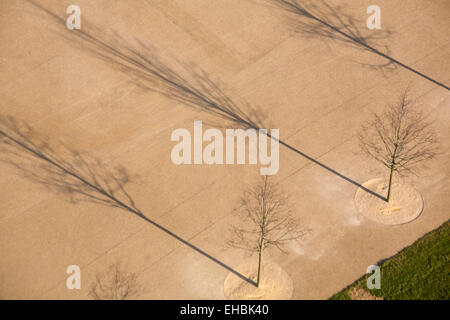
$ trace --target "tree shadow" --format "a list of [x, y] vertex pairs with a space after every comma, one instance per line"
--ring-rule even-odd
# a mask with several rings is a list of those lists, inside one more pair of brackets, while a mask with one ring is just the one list
[[[359, 50], [368, 51], [372, 51], [366, 46], [376, 47], [390, 54], [390, 49], [386, 41], [393, 33], [389, 30], [366, 30], [369, 32], [364, 32], [360, 26], [365, 24], [360, 20], [346, 13], [344, 5], [331, 6], [326, 1], [322, 0], [312, 2], [299, 0], [265, 0], [270, 2], [277, 7], [289, 12], [295, 14], [295, 18], [291, 20], [292, 27], [296, 32], [309, 39], [328, 39]], [[374, 69], [385, 69], [389, 71], [396, 70], [396, 65], [390, 60], [385, 63], [379, 64], [373, 64], [359, 63]]]
[[0, 161], [4, 162], [16, 169], [19, 174], [33, 182], [44, 186], [52, 191], [68, 196], [72, 203], [78, 203], [83, 201], [121, 209], [134, 214], [175, 239], [249, 283], [254, 284], [254, 282], [183, 238], [145, 216], [137, 207], [131, 195], [127, 192], [125, 187], [134, 177], [127, 172], [126, 168], [119, 166], [111, 169], [100, 160], [87, 157], [73, 149], [63, 146], [56, 149], [49, 144], [48, 139], [39, 136], [31, 126], [10, 116], [6, 117], [0, 117]]
[[[135, 46], [131, 45], [128, 41], [115, 32], [105, 40], [99, 37], [103, 34], [94, 26], [90, 26], [92, 33], [84, 30], [67, 30], [65, 26], [65, 20], [49, 10], [31, 1], [27, 0], [64, 28], [59, 31], [60, 35], [72, 43], [77, 43], [82, 49], [86, 50], [128, 76], [132, 77], [137, 85], [145, 90], [156, 92], [185, 105], [215, 116], [224, 121], [223, 128], [227, 123], [242, 128], [259, 130], [265, 127], [263, 114], [249, 104], [241, 101], [240, 104], [245, 105], [245, 110], [234, 100], [221, 89], [204, 70], [195, 65], [177, 62], [175, 63], [179, 68], [172, 67], [170, 62], [162, 61], [156, 54], [154, 49], [135, 38]], [[350, 178], [338, 172], [290, 145], [273, 137], [265, 130], [266, 135], [287, 148], [343, 179], [385, 201], [385, 198]], [[84, 25], [88, 24], [84, 19]]]
[[33, 5], [65, 28], [56, 30], [61, 36], [84, 51], [92, 54], [96, 57], [104, 61], [113, 68], [131, 78], [135, 85], [144, 90], [155, 92], [188, 106], [218, 117], [232, 125], [249, 128], [264, 127], [263, 121], [264, 117], [263, 112], [247, 103], [241, 101], [239, 105], [226, 94], [217, 83], [217, 81], [213, 81], [209, 74], [194, 64], [183, 63], [174, 58], [169, 61], [164, 61], [156, 54], [157, 49], [151, 45], [145, 44], [135, 36], [132, 43], [117, 32], [111, 31], [107, 34], [83, 19], [84, 25], [88, 26], [91, 31], [85, 31], [84, 27], [80, 30], [66, 30], [64, 18], [59, 16], [48, 9], [33, 1], [27, 0]]
[[269, 5], [281, 9], [290, 13], [295, 17], [291, 22], [293, 29], [300, 34], [311, 39], [328, 39], [357, 49], [374, 53], [379, 56], [386, 59], [386, 63], [376, 64], [363, 63], [357, 62], [362, 65], [370, 68], [389, 72], [395, 70], [397, 66], [404, 68], [450, 91], [450, 88], [445, 85], [410, 67], [391, 57], [391, 52], [387, 40], [392, 35], [392, 31], [388, 30], [368, 30], [365, 33], [359, 26], [366, 24], [362, 21], [344, 12], [344, 6], [332, 6], [325, 0], [314, 1], [296, 0], [264, 0]]
[[96, 37], [84, 37], [84, 33], [80, 33], [81, 37], [75, 40], [80, 41], [87, 40], [90, 46], [84, 48], [116, 69], [131, 77], [135, 85], [146, 91], [156, 92], [172, 100], [179, 102], [184, 105], [220, 118], [229, 125], [247, 128], [255, 128], [264, 127], [264, 116], [263, 112], [242, 101], [238, 104], [226, 94], [207, 72], [194, 64], [183, 63], [175, 59], [171, 61], [164, 61], [154, 52], [158, 51], [153, 47], [145, 44], [135, 37], [134, 41], [137, 44], [133, 45], [115, 33], [112, 39], [116, 44], [112, 46], [106, 45]]

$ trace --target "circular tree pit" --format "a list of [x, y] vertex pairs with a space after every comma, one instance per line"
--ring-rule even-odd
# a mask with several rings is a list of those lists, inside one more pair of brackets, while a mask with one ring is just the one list
[[420, 215], [423, 210], [424, 205], [422, 197], [419, 192], [409, 185], [399, 180], [392, 183], [391, 201], [388, 204], [384, 199], [387, 195], [388, 183], [385, 179], [379, 178], [370, 180], [363, 184], [364, 187], [383, 197], [383, 199], [361, 188], [358, 188], [354, 200], [357, 211], [366, 217], [373, 221], [388, 225], [395, 225], [404, 224], [413, 221]]

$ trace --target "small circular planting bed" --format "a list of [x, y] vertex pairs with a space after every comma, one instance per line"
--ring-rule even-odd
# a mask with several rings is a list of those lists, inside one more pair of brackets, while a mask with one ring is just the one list
[[[409, 185], [397, 180], [393, 182], [390, 202], [388, 203], [382, 198], [386, 197], [388, 188], [388, 183], [385, 179], [379, 178], [368, 181], [362, 185], [366, 190], [359, 187], [355, 195], [355, 204], [357, 211], [366, 217], [372, 220], [383, 224], [392, 225], [397, 225], [407, 223], [413, 221], [420, 215], [423, 210], [424, 205], [422, 197], [419, 192]], [[378, 194], [380, 198], [373, 194], [374, 193]], [[374, 191], [370, 193], [368, 190]]]
[[291, 278], [281, 267], [274, 263], [268, 262], [263, 265], [262, 275], [259, 287], [255, 286], [257, 275], [257, 263], [251, 263], [249, 262], [239, 266], [236, 271], [251, 281], [246, 281], [234, 273], [230, 273], [225, 280], [224, 285], [224, 293], [226, 298], [231, 300], [238, 299], [247, 299], [270, 300], [281, 299], [285, 300], [290, 299], [293, 293], [293, 283]]

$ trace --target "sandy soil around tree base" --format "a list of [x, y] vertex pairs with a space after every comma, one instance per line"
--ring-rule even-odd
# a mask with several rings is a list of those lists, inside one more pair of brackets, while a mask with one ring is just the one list
[[[355, 195], [355, 205], [359, 213], [372, 220], [383, 224], [394, 225], [402, 224], [410, 222], [414, 220], [422, 213], [424, 205], [422, 195], [411, 186], [398, 180], [393, 182], [392, 189], [391, 200], [389, 204], [387, 202], [360, 188], [357, 191]], [[362, 185], [368, 189], [371, 190], [384, 197], [387, 193], [388, 187], [388, 181], [380, 178], [370, 180]]]
[[383, 300], [385, 299], [381, 297], [377, 297], [373, 295], [369, 292], [361, 288], [353, 288], [349, 293], [350, 298], [353, 300]]
[[[230, 273], [225, 280], [224, 285], [224, 293], [226, 298], [231, 300], [246, 299], [252, 300], [254, 299], [261, 300], [272, 300], [281, 299], [286, 300], [291, 298], [293, 293], [293, 282], [290, 276], [278, 265], [271, 262], [266, 262], [263, 266], [261, 282], [258, 288], [253, 284], [244, 280], [233, 273]], [[243, 264], [238, 267], [236, 271], [245, 276], [256, 283], [257, 275], [257, 263], [252, 261]]]

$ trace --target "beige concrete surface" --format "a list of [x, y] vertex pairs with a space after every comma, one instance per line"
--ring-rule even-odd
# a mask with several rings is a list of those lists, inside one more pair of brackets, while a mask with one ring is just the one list
[[[81, 29], [118, 48], [134, 48], [151, 60], [161, 59], [162, 64], [189, 76], [189, 70], [201, 70], [251, 117], [260, 118], [265, 128], [280, 128], [280, 139], [318, 163], [280, 145], [280, 168], [276, 178], [292, 197], [295, 215], [312, 231], [300, 242], [288, 246], [286, 254], [273, 251], [267, 253], [267, 259], [281, 266], [294, 281], [293, 299], [325, 299], [362, 275], [368, 266], [392, 255], [450, 218], [450, 153], [450, 95], [448, 90], [402, 67], [380, 67], [388, 60], [344, 42], [315, 34], [308, 36], [298, 28], [299, 16], [282, 10], [263, 0], [79, 0], [82, 22]], [[23, 150], [14, 155], [4, 150], [1, 155], [0, 165], [0, 299], [87, 299], [89, 288], [96, 275], [118, 259], [122, 260], [146, 288], [145, 299], [223, 299], [223, 279], [246, 258], [245, 253], [225, 247], [233, 211], [243, 190], [259, 179], [259, 168], [254, 165], [174, 165], [169, 157], [172, 149], [171, 134], [177, 128], [186, 128], [193, 133], [193, 120], [200, 120], [212, 127], [231, 127], [223, 119], [166, 94], [167, 84], [162, 81], [143, 81], [142, 74], [129, 72], [118, 64], [127, 62], [65, 27], [66, 9], [70, 1], [36, 0], [36, 4], [21, 0], [1, 0], [0, 8], [0, 117], [10, 116], [31, 126], [40, 137], [52, 146], [54, 154], [67, 161], [74, 159], [67, 149], [75, 150], [88, 159], [102, 159], [101, 168], [123, 167], [127, 174], [125, 188], [140, 213], [172, 233], [166, 232], [130, 211], [90, 201], [74, 201], [74, 195], [33, 179], [33, 175], [49, 178], [48, 168]], [[424, 210], [418, 219], [405, 225], [389, 226], [375, 223], [357, 213], [352, 200], [359, 183], [387, 174], [386, 170], [360, 152], [356, 135], [362, 123], [394, 100], [406, 86], [410, 86], [420, 108], [434, 119], [442, 154], [417, 176], [409, 176], [406, 181], [419, 191], [424, 199]], [[374, 47], [446, 86], [450, 85], [450, 3], [446, 0], [378, 0], [382, 15], [382, 32], [390, 32], [374, 42]], [[340, 0], [331, 2], [354, 20], [357, 29], [365, 38], [371, 35], [365, 24], [367, 7], [375, 2], [366, 0]], [[67, 290], [68, 265], [79, 265], [82, 273], [82, 290]], [[48, 9], [63, 20], [53, 18], [43, 9]], [[119, 191], [121, 200], [131, 202]]]

